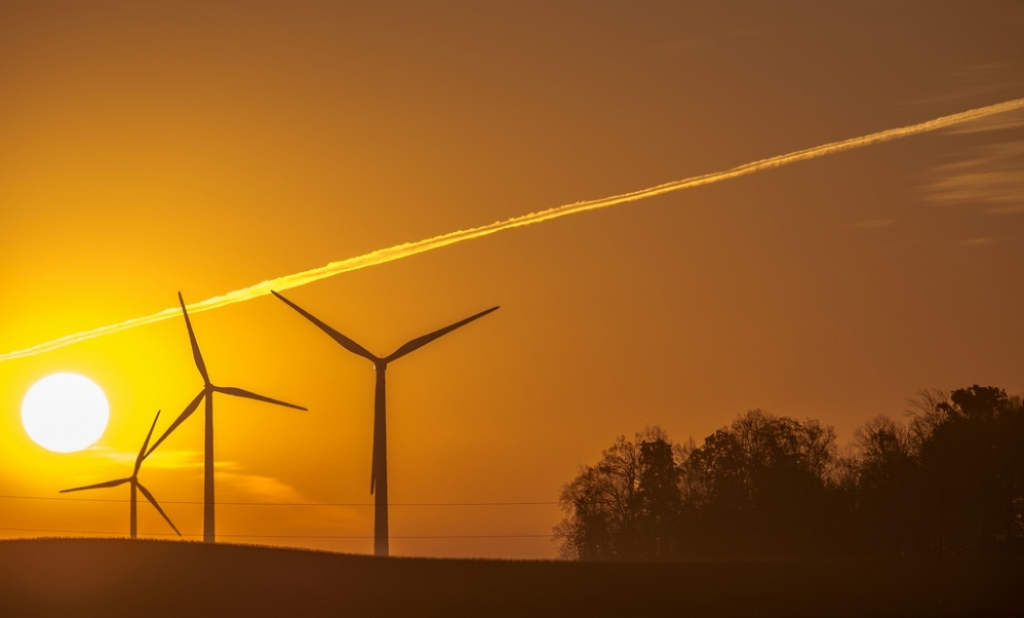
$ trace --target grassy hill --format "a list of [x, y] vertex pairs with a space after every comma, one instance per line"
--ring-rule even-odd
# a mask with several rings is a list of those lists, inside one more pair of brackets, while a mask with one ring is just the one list
[[177, 616], [191, 618], [206, 616], [634, 616], [638, 615], [717, 616], [1024, 615], [1024, 561], [979, 561], [944, 563], [917, 561], [798, 561], [589, 564], [555, 562], [378, 558], [362, 556], [247, 546], [111, 539], [45, 539], [0, 541], [0, 616]]

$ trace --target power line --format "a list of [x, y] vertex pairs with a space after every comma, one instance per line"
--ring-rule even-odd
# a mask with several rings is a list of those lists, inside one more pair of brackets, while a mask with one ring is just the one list
[[[391, 539], [465, 539], [488, 538], [554, 538], [553, 534], [514, 534], [510, 535], [422, 535], [390, 536]], [[290, 538], [313, 539], [374, 539], [373, 535], [264, 535], [222, 534], [218, 533], [217, 537], [244, 538]], [[100, 531], [79, 531], [46, 529], [4, 528], [0, 530], [24, 532], [41, 532], [63, 534], [91, 534], [121, 537], [123, 533]], [[178, 536], [171, 533], [139, 533], [144, 536]], [[191, 537], [202, 537], [202, 534], [183, 534], [180, 536]]]
[[[559, 505], [558, 501], [538, 501], [534, 502], [461, 502], [439, 503], [388, 503], [392, 507], [454, 507], [477, 506], [508, 506]], [[291, 506], [314, 507], [373, 507], [375, 503], [309, 503], [287, 502], [223, 502], [217, 501], [217, 506], [229, 505], [234, 506]], [[0, 499], [13, 499], [68, 502], [95, 502], [128, 503], [131, 500], [121, 499], [106, 499], [70, 498], [6, 495], [0, 495]], [[202, 505], [204, 501], [182, 501], [160, 500], [161, 504], [179, 504]]]

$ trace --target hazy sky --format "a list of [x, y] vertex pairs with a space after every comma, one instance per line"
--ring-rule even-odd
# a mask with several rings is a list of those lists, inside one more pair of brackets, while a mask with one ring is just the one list
[[[1019, 2], [708, 2], [329, 3], [293, 2], [86, 3], [2, 2], [0, 15], [0, 353], [174, 306], [178, 289], [189, 302], [388, 246], [571, 202], [610, 195], [1024, 96], [1024, 5]], [[377, 354], [497, 303], [503, 309], [395, 363], [388, 372], [390, 497], [394, 503], [554, 501], [579, 464], [594, 462], [614, 438], [659, 423], [674, 439], [702, 438], [750, 408], [833, 424], [846, 443], [857, 426], [880, 413], [899, 417], [918, 388], [993, 385], [1024, 392], [1024, 242], [1024, 114], [1015, 114], [481, 239], [291, 290], [289, 297]], [[369, 504], [373, 371], [273, 298], [199, 314], [193, 321], [214, 380], [306, 405], [306, 413], [222, 398], [217, 404], [218, 501]], [[163, 428], [201, 388], [181, 320], [173, 320], [0, 365], [0, 495], [56, 497], [58, 489], [125, 476], [157, 408]], [[95, 447], [75, 454], [53, 454], [32, 443], [20, 425], [20, 402], [32, 382], [61, 370], [96, 379], [111, 400], [111, 426]], [[372, 538], [282, 538], [272, 535], [372, 537], [372, 508], [222, 505], [217, 528], [223, 539], [370, 552]], [[391, 508], [393, 536], [546, 535], [562, 515], [554, 505]], [[141, 476], [184, 533], [200, 533], [201, 501], [202, 421], [197, 414], [147, 461]], [[0, 499], [0, 537], [34, 535], [39, 530], [127, 532], [127, 504]], [[551, 557], [555, 549], [547, 538], [392, 539], [393, 554]], [[140, 507], [142, 533], [166, 531], [158, 514]], [[124, 487], [79, 497], [126, 499]]]

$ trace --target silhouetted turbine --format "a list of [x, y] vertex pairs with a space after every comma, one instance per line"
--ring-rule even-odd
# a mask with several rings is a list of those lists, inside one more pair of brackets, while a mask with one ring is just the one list
[[71, 489], [61, 490], [60, 493], [65, 493], [85, 490], [114, 487], [127, 483], [131, 483], [130, 506], [130, 538], [137, 539], [137, 490], [141, 492], [180, 537], [180, 533], [173, 523], [157, 502], [154, 497], [141, 483], [138, 479], [138, 475], [143, 462], [153, 450], [146, 451], [150, 439], [160, 414], [159, 410], [138, 454], [131, 477]]
[[178, 295], [188, 332], [196, 366], [204, 382], [204, 387], [154, 444], [150, 451], [154, 450], [164, 440], [183, 422], [192, 415], [205, 398], [204, 494], [204, 542], [215, 543], [214, 459], [213, 424], [213, 394], [218, 393], [251, 399], [301, 410], [307, 408], [266, 397], [237, 387], [223, 387], [212, 384], [192, 327], [181, 293], [179, 291]]
[[388, 510], [387, 491], [388, 487], [387, 468], [385, 371], [389, 363], [402, 357], [454, 330], [499, 309], [496, 306], [426, 335], [414, 339], [401, 346], [391, 354], [385, 357], [378, 357], [351, 339], [342, 334], [278, 293], [272, 290], [274, 295], [318, 327], [343, 347], [352, 353], [370, 360], [374, 364], [376, 375], [374, 427], [370, 492], [375, 495], [375, 554], [379, 556], [387, 556], [389, 551]]

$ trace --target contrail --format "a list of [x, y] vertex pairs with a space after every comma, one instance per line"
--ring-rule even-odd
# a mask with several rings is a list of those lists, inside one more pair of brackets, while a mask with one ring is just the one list
[[[920, 123], [826, 144], [745, 164], [734, 168], [675, 181], [631, 192], [598, 199], [572, 203], [474, 228], [452, 232], [415, 242], [398, 245], [325, 265], [321, 267], [273, 279], [189, 305], [187, 310], [194, 314], [268, 295], [272, 289], [282, 291], [302, 286], [344, 273], [394, 261], [454, 244], [490, 235], [505, 230], [531, 225], [574, 214], [641, 200], [663, 194], [714, 183], [798, 162], [932, 131], [1002, 113], [1024, 108], [1024, 98], [946, 116]], [[174, 307], [150, 315], [69, 335], [30, 347], [0, 355], [0, 362], [31, 356], [83, 341], [176, 317], [181, 309]]]

